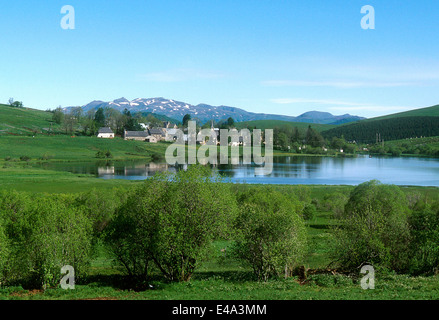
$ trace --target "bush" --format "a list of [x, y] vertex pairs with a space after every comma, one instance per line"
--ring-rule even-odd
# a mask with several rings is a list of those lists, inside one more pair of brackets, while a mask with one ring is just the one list
[[317, 274], [309, 276], [308, 280], [312, 283], [316, 284], [317, 286], [324, 287], [341, 287], [345, 288], [353, 285], [353, 279], [347, 276], [342, 275], [322, 274]]
[[334, 192], [336, 193], [325, 194], [323, 202], [323, 208], [328, 211], [332, 211], [333, 217], [338, 218], [339, 218], [343, 215], [344, 209], [345, 206], [348, 201], [349, 197], [345, 194], [338, 192]]
[[112, 158], [113, 156], [109, 150], [105, 151], [100, 150], [95, 154], [96, 158], [107, 159]]
[[53, 157], [49, 154], [48, 153], [44, 153], [40, 158], [40, 160], [45, 160], [43, 161], [49, 160]]
[[13, 192], [3, 198], [1, 207], [5, 221], [7, 236], [11, 244], [10, 251], [10, 257], [7, 268], [7, 281], [12, 283], [17, 281], [30, 287], [37, 288], [57, 285], [61, 278], [61, 268], [65, 265], [72, 265], [75, 269], [75, 278], [80, 278], [89, 261], [91, 245], [91, 222], [81, 211], [69, 205], [72, 201], [71, 197], [62, 195], [55, 196], [45, 195], [33, 197], [31, 202], [27, 195]]
[[397, 186], [381, 184], [377, 181], [371, 181], [359, 185], [352, 192], [343, 214], [340, 218], [341, 226], [336, 229], [333, 241], [334, 246], [332, 254], [342, 267], [352, 271], [364, 264], [378, 265], [396, 271], [406, 271], [409, 263], [409, 256], [408, 252], [409, 246], [408, 207], [405, 195]]
[[103, 232], [106, 227], [114, 217], [115, 213], [120, 206], [125, 202], [128, 195], [128, 190], [124, 188], [114, 188], [111, 190], [98, 190], [94, 189], [90, 191], [78, 194], [75, 200], [74, 205], [80, 207], [92, 222], [93, 226], [94, 238], [100, 238], [103, 234]]
[[154, 154], [156, 153], [152, 154], [151, 158], [152, 162], [159, 162], [164, 160], [164, 156], [160, 154]]
[[306, 204], [304, 208], [302, 213], [303, 219], [308, 221], [313, 219], [317, 211], [315, 205], [313, 204]]
[[287, 198], [281, 193], [268, 188], [260, 187], [254, 187], [240, 197], [241, 210], [235, 224], [236, 232], [235, 255], [245, 263], [251, 266], [256, 277], [260, 280], [267, 280], [271, 277], [276, 277], [291, 271], [301, 263], [306, 247], [306, 232], [303, 220], [297, 212], [294, 200]]
[[201, 258], [209, 247], [213, 239], [220, 237], [227, 237], [230, 233], [230, 226], [236, 210], [236, 204], [228, 184], [220, 183], [221, 179], [217, 176], [212, 177], [211, 172], [206, 167], [192, 166], [186, 171], [181, 171], [173, 175], [166, 173], [158, 174], [147, 180], [129, 196], [125, 204], [117, 211], [115, 219], [111, 222], [106, 232], [106, 242], [117, 261], [124, 266], [129, 275], [142, 280], [146, 279], [152, 262], [161, 271], [165, 278], [171, 281], [189, 281]]
[[23, 155], [25, 156], [20, 156], [20, 160], [23, 161], [29, 161], [32, 159], [28, 156], [27, 156]]
[[411, 246], [410, 250], [411, 254], [410, 273], [418, 275], [421, 274], [433, 274], [439, 270], [439, 211], [434, 211], [428, 204], [426, 207], [413, 213], [410, 218], [409, 221], [411, 237]]
[[10, 245], [9, 240], [6, 235], [4, 225], [3, 218], [0, 217], [0, 288], [6, 279], [5, 278], [5, 277], [7, 273], [6, 266], [7, 268], [7, 262], [9, 259], [10, 249]]

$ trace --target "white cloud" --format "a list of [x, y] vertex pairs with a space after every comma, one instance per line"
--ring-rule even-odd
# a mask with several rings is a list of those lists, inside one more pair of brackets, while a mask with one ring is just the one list
[[355, 106], [361, 106], [362, 104], [354, 102], [349, 102], [336, 100], [318, 99], [314, 99], [292, 98], [279, 98], [277, 99], [273, 99], [269, 100], [273, 103], [278, 104], [313, 104], [334, 105]]
[[361, 106], [348, 107], [350, 106], [333, 107], [327, 108], [333, 111], [344, 112], [358, 112], [362, 111], [377, 112], [383, 113], [384, 112], [402, 112], [412, 110], [414, 109], [412, 107], [400, 106], [386, 106], [368, 105], [365, 105]]
[[270, 102], [277, 104], [313, 104], [317, 106], [325, 106], [329, 111], [344, 112], [348, 113], [353, 112], [387, 112], [401, 112], [411, 110], [413, 109], [413, 107], [403, 106], [394, 106], [376, 105], [368, 103], [364, 103], [348, 101], [337, 100], [329, 99], [317, 99], [295, 98], [279, 98], [275, 99], [271, 99]]
[[419, 83], [414, 82], [380, 81], [329, 81], [307, 81], [285, 80], [269, 80], [267, 81], [263, 81], [260, 83], [264, 86], [277, 87], [283, 87], [287, 86], [294, 87], [324, 87], [347, 88], [345, 89], [354, 88], [374, 87], [378, 88], [395, 87], [399, 87], [419, 85]]

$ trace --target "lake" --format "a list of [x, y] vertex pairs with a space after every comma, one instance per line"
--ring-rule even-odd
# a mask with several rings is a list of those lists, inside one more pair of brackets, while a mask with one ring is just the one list
[[[422, 186], [439, 186], [439, 159], [408, 157], [379, 157], [359, 156], [354, 158], [334, 157], [291, 156], [286, 157], [273, 157], [273, 172], [267, 176], [255, 176], [255, 166], [249, 165], [220, 165], [212, 168], [236, 183], [281, 184], [312, 184], [335, 185], [357, 185], [364, 182], [375, 179], [387, 184]], [[38, 166], [48, 169], [66, 171], [78, 174], [90, 174], [103, 179], [117, 179], [140, 180], [146, 179], [157, 172], [166, 171], [175, 172], [181, 169], [186, 169], [186, 166], [175, 167], [162, 163], [148, 163], [144, 161], [122, 162], [111, 162], [99, 161], [84, 163], [45, 163]]]

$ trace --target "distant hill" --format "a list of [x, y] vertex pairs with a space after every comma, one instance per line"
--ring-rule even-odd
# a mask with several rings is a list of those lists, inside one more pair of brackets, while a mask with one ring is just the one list
[[367, 119], [370, 121], [379, 120], [403, 117], [416, 117], [420, 116], [433, 117], [439, 117], [439, 105], [435, 105], [435, 106], [417, 109], [409, 111], [398, 113], [393, 114], [374, 118]]
[[331, 129], [337, 127], [334, 125], [323, 124], [313, 123], [313, 124], [301, 122], [280, 121], [278, 120], [257, 120], [253, 121], [248, 121], [237, 123], [235, 125], [237, 129], [250, 128], [255, 128], [263, 130], [268, 129], [273, 129], [277, 127], [281, 128], [282, 127], [289, 127], [293, 128], [296, 127], [299, 129], [307, 129], [311, 125], [312, 128], [320, 132]]
[[343, 135], [347, 140], [354, 140], [363, 143], [376, 143], [377, 136], [385, 141], [397, 140], [409, 138], [428, 137], [439, 136], [439, 105], [431, 107], [425, 108], [364, 120], [354, 123], [345, 124], [322, 132], [324, 137], [330, 139], [333, 137], [339, 137]]
[[[117, 99], [109, 102], [99, 101], [93, 101], [88, 104], [81, 106], [86, 113], [89, 110], [96, 110], [99, 108], [113, 108], [122, 112], [125, 108], [132, 113], [144, 112], [162, 115], [181, 121], [186, 114], [190, 114], [193, 119], [203, 123], [211, 120], [218, 121], [224, 120], [231, 117], [237, 122], [260, 120], [274, 120], [325, 124], [350, 122], [360, 120], [365, 118], [348, 115], [336, 116], [325, 112], [311, 111], [297, 117], [281, 115], [249, 112], [239, 108], [227, 106], [213, 106], [205, 104], [192, 105], [184, 102], [158, 97], [160, 98], [141, 98], [130, 101], [124, 98]], [[64, 109], [67, 111], [73, 107], [69, 107]]]
[[352, 116], [347, 114], [340, 116], [335, 116], [330, 113], [326, 112], [311, 111], [303, 114], [295, 118], [295, 122], [315, 123], [322, 124], [336, 124], [334, 125], [358, 121], [366, 118], [356, 116]]
[[15, 135], [13, 134], [23, 135], [28, 134], [30, 135], [34, 132], [47, 132], [51, 128], [54, 130], [58, 130], [59, 126], [52, 122], [52, 113], [40, 110], [28, 108], [16, 108], [8, 105], [0, 104], [0, 135], [10, 134]]
[[157, 114], [150, 112], [142, 112], [141, 115], [145, 117], [149, 116], [147, 115], [151, 115], [153, 116], [157, 119], [165, 122], [166, 121], [171, 122], [169, 123], [180, 125], [181, 123], [182, 122], [176, 119], [165, 116], [166, 115]]

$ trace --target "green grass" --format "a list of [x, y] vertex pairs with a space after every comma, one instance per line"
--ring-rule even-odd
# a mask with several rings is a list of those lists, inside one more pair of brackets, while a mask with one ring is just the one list
[[44, 292], [30, 292], [19, 287], [4, 289], [0, 289], [0, 299], [39, 300], [75, 300], [80, 299], [135, 300], [437, 300], [439, 296], [439, 276], [431, 277], [412, 277], [392, 275], [376, 276], [376, 290], [362, 290], [357, 280], [346, 277], [320, 276], [304, 285], [299, 284], [295, 279], [280, 280], [264, 282], [259, 282], [231, 277], [225, 276], [209, 277], [199, 280], [195, 279], [187, 283], [168, 283], [156, 282], [153, 289], [138, 292], [127, 290], [123, 290], [108, 284], [102, 279], [88, 285], [76, 285], [74, 290], [50, 289]]
[[19, 191], [32, 192], [61, 193], [73, 193], [84, 192], [93, 189], [110, 189], [119, 186], [129, 186], [141, 182], [139, 181], [117, 180], [109, 179], [111, 180], [98, 179], [93, 176], [73, 174], [73, 173], [31, 168], [29, 165], [24, 164], [22, 167], [0, 168], [0, 190], [10, 190], [14, 189]]
[[388, 119], [403, 117], [421, 116], [425, 116], [438, 117], [439, 115], [439, 105], [429, 107], [417, 109], [405, 112], [397, 113], [389, 115], [363, 120], [364, 121], [370, 121]]
[[52, 122], [52, 113], [40, 110], [28, 108], [16, 108], [0, 104], [0, 136], [12, 134], [27, 135], [32, 135], [36, 131], [40, 133], [48, 131], [43, 128], [49, 129], [51, 126], [53, 131], [59, 131], [59, 125]]
[[164, 155], [166, 148], [170, 145], [167, 143], [162, 143], [154, 144], [137, 141], [126, 141], [121, 138], [109, 139], [102, 139], [95, 137], [84, 137], [86, 136], [72, 137], [63, 135], [51, 136], [38, 135], [34, 137], [22, 136], [0, 136], [0, 160], [4, 160], [7, 156], [13, 159], [18, 159], [22, 156], [27, 156], [34, 160], [38, 160], [46, 155], [50, 160], [59, 161], [88, 161], [96, 159], [96, 153], [100, 150], [104, 151], [109, 150], [113, 156], [112, 160], [149, 159], [153, 154]]

